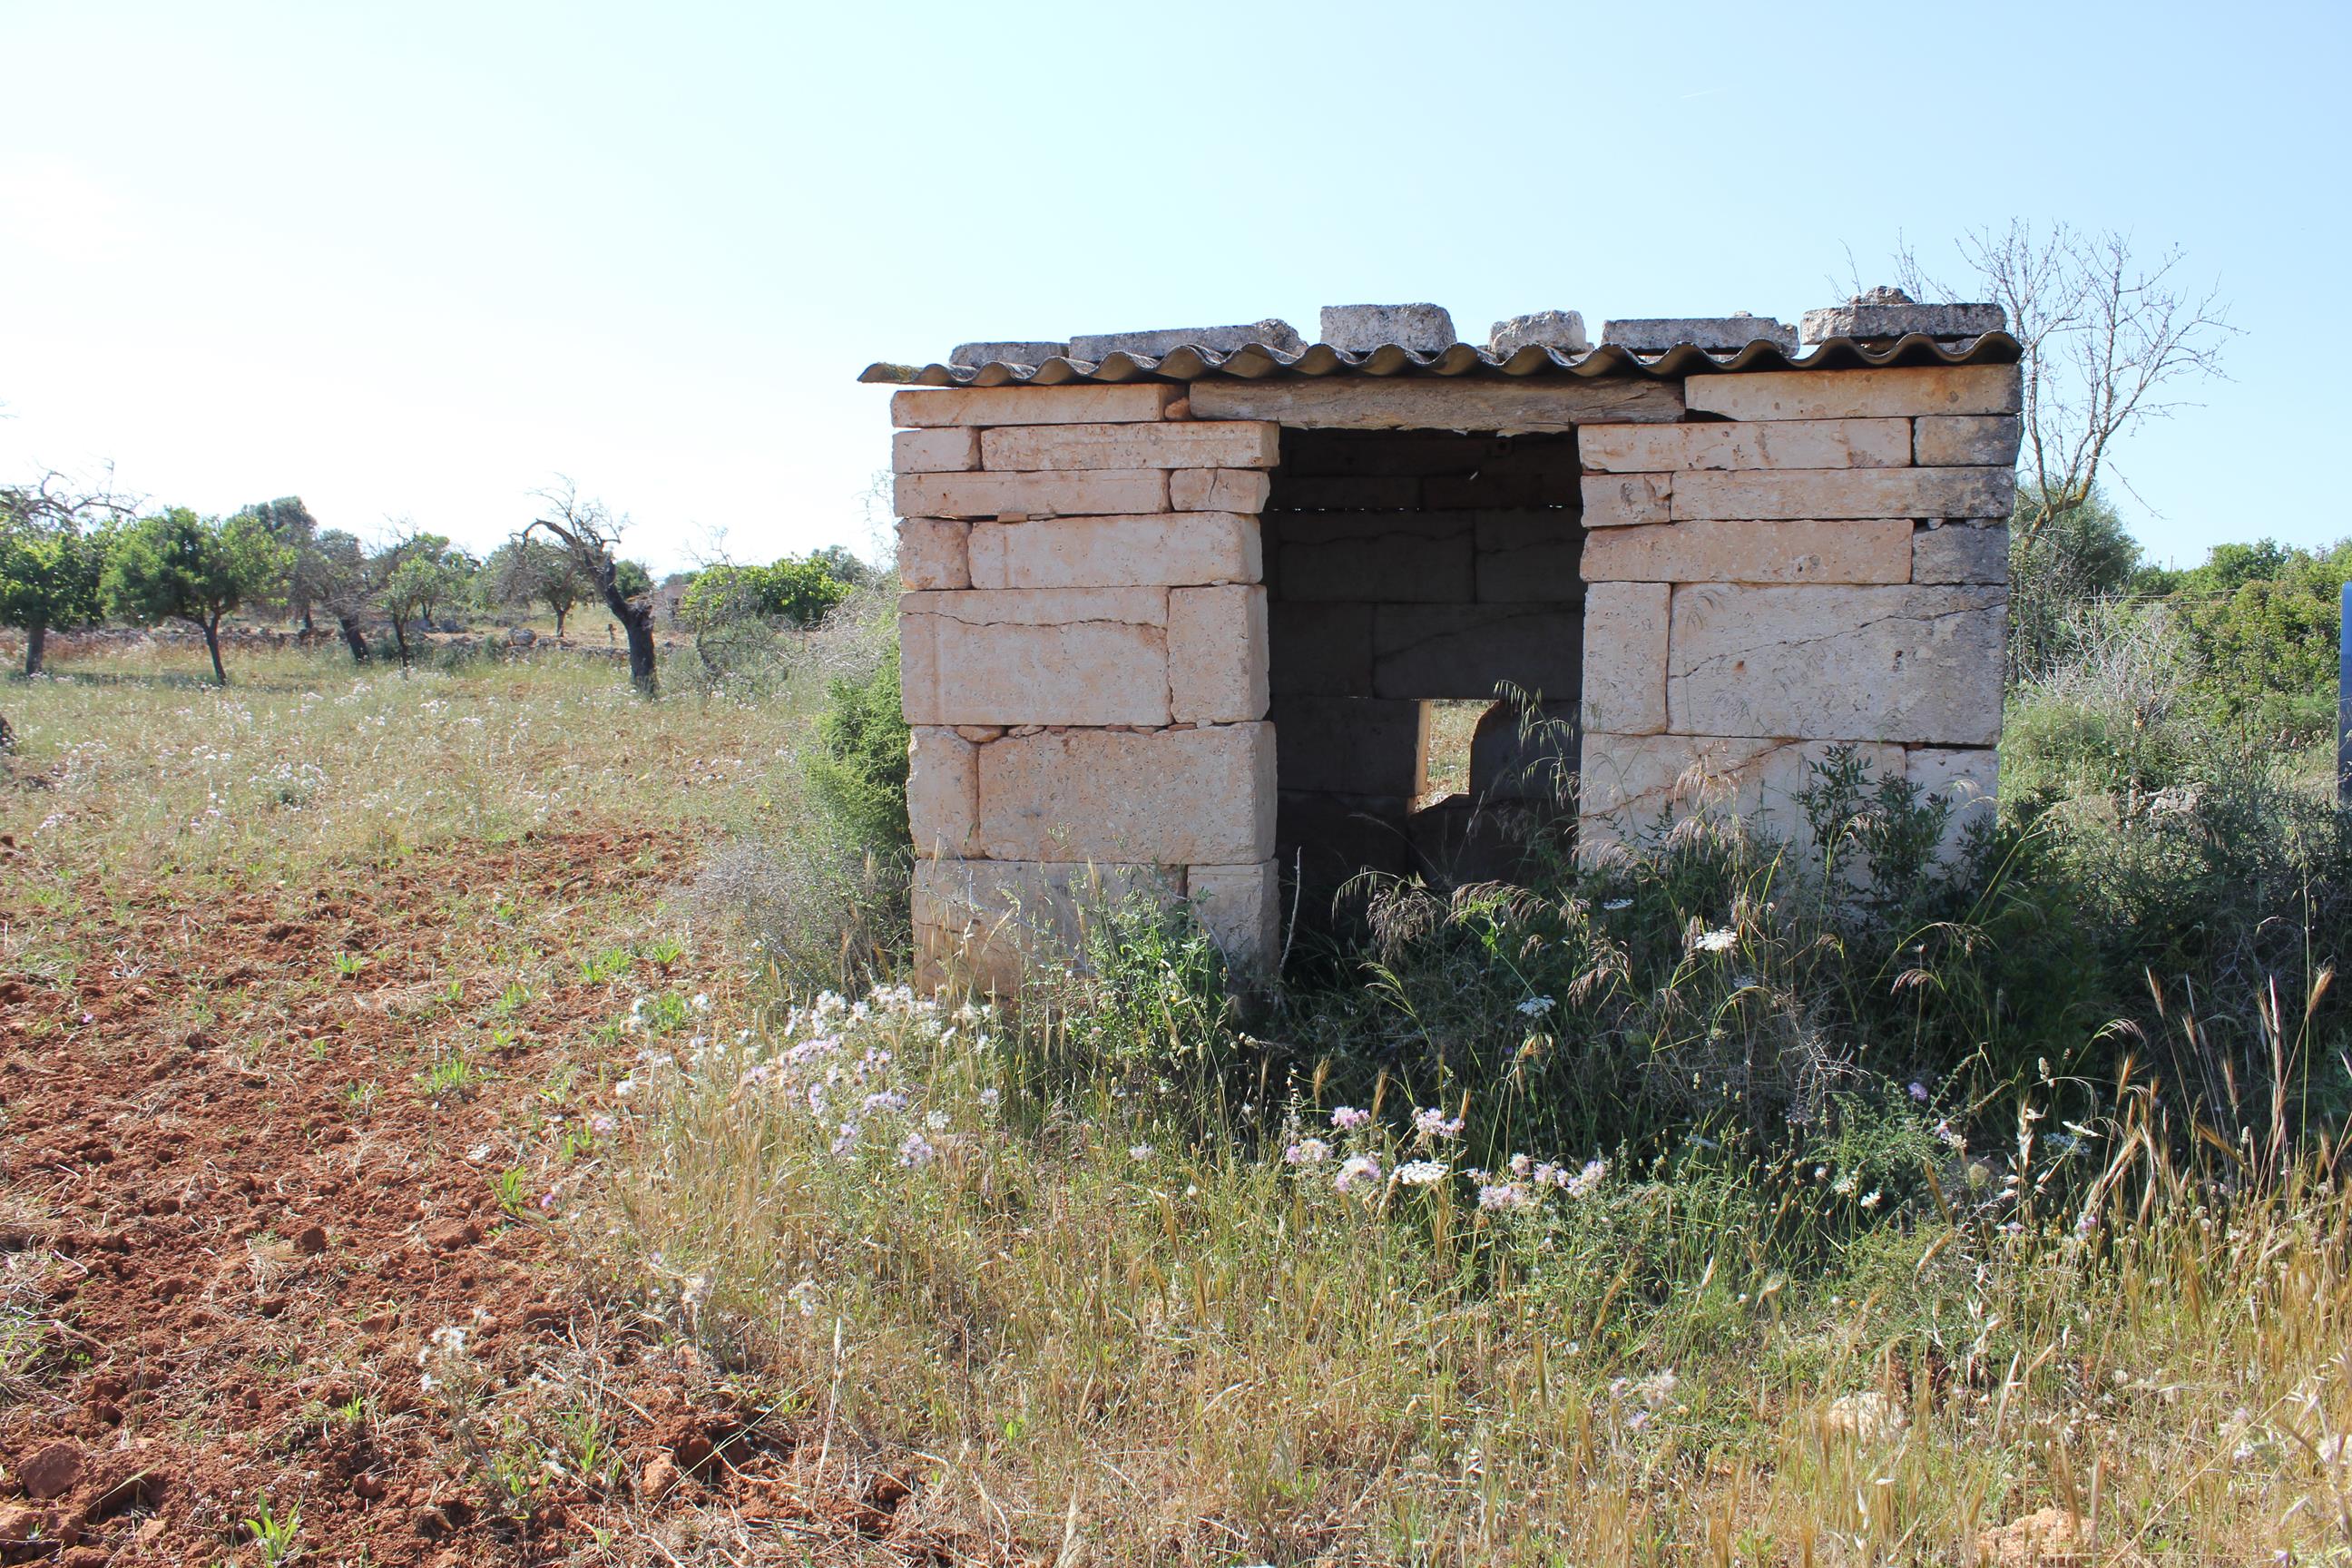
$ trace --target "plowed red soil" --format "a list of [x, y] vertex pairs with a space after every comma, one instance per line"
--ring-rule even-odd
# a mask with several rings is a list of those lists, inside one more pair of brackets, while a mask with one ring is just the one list
[[[296, 1560], [385, 1564], [674, 1561], [725, 1536], [715, 1560], [958, 1560], [952, 1545], [918, 1539], [907, 1487], [880, 1467], [850, 1467], [634, 1306], [553, 1223], [502, 1209], [492, 1184], [551, 1079], [628, 1047], [590, 1041], [614, 1005], [602, 981], [549, 979], [520, 1005], [493, 1077], [468, 1098], [435, 1100], [393, 1064], [430, 1057], [448, 1022], [419, 1003], [450, 987], [496, 996], [509, 977], [490, 942], [458, 954], [439, 936], [457, 894], [494, 884], [583, 908], [644, 907], [686, 867], [662, 835], [562, 833], [413, 857], [396, 868], [194, 908], [161, 894], [86, 918], [75, 946], [89, 956], [68, 985], [0, 974], [0, 1561], [70, 1563], [263, 1562], [250, 1521], [299, 1511]], [[533, 1441], [584, 1400], [604, 1414], [603, 1458], [532, 1468]], [[478, 1402], [425, 1382], [432, 1334], [460, 1327]], [[322, 986], [341, 952], [371, 955], [360, 973]], [[379, 1080], [372, 1104], [349, 1090]]]

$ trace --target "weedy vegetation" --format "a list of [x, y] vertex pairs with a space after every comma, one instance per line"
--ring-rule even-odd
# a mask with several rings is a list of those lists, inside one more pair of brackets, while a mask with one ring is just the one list
[[[444, 1115], [499, 1075], [552, 988], [595, 987], [603, 1023], [467, 1179], [511, 1228], [543, 1230], [794, 1438], [804, 1487], [887, 1469], [910, 1489], [889, 1527], [982, 1559], [1137, 1563], [2345, 1561], [2352, 1549], [2352, 1194], [2347, 1194], [2347, 1015], [2335, 973], [2352, 919], [2347, 833], [2316, 753], [2255, 746], [2194, 689], [2207, 667], [2177, 621], [2091, 605], [2043, 627], [2067, 648], [2014, 690], [1999, 814], [1832, 761], [1788, 842], [1720, 810], [1650, 825], [1597, 864], [1540, 838], [1515, 882], [1449, 889], [1369, 878], [1348, 890], [1339, 939], [1299, 946], [1279, 984], [1238, 990], [1197, 928], [1153, 908], [1096, 910], [1083, 950], [1014, 1004], [908, 989], [903, 742], [886, 590], [844, 595], [821, 627], [645, 702], [613, 668], [551, 658], [357, 671], [318, 652], [245, 651], [226, 690], [166, 653], [71, 657], [16, 689], [12, 889], [41, 919], [8, 930], [10, 965], [49, 980], [138, 959], [76, 945], [84, 919], [160, 890], [194, 913], [245, 889], [623, 816], [705, 845], [657, 930], [518, 905], [510, 885], [458, 890], [448, 907], [492, 962], [400, 992], [433, 1048], [337, 1075], [355, 1111]], [[559, 1485], [617, 1496], [642, 1458], [616, 1435], [627, 1410], [593, 1370], [527, 1415], [455, 1324], [423, 1342], [424, 1405], [493, 1519], [520, 1531]], [[58, 1346], [38, 1291], [11, 1272], [0, 1388], [26, 1386]], [[643, 1521], [698, 1496], [684, 1482], [590, 1530], [583, 1561], [646, 1560]], [[321, 952], [301, 973], [317, 992], [370, 991], [396, 953]], [[288, 1493], [248, 1535], [268, 1561], [322, 1555]], [[792, 1559], [794, 1538], [736, 1524], [729, 1552]], [[558, 913], [583, 929], [562, 952], [536, 942]]]

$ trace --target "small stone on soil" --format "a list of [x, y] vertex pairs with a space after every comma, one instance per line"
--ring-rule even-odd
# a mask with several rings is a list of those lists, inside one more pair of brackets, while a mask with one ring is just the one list
[[59, 1497], [71, 1489], [79, 1478], [82, 1462], [82, 1450], [71, 1442], [59, 1441], [49, 1444], [30, 1457], [17, 1471], [17, 1478], [28, 1495], [38, 1500]]

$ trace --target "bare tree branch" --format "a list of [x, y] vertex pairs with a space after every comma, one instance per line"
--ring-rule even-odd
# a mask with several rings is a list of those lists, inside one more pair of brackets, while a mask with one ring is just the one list
[[[2127, 233], [2082, 231], [2062, 222], [2042, 234], [2022, 219], [2001, 230], [1979, 229], [1958, 242], [1975, 294], [2003, 306], [2021, 345], [2023, 424], [2018, 529], [2029, 542], [2055, 517], [2083, 505], [2110, 472], [2115, 444], [2147, 420], [2168, 417], [2190, 403], [2178, 395], [2189, 383], [2223, 375], [2221, 354], [2234, 329], [2216, 289], [2195, 292], [2179, 282], [2183, 255], [2176, 246], [2142, 263]], [[1932, 279], [1907, 246], [1899, 246], [1895, 262], [1904, 287], [1918, 298], [1955, 298], [1951, 290]]]
[[630, 598], [619, 586], [616, 548], [628, 519], [614, 516], [600, 500], [582, 498], [571, 478], [559, 475], [555, 486], [533, 493], [553, 515], [535, 519], [515, 537], [526, 542], [534, 531], [543, 531], [571, 552], [583, 574], [593, 584], [627, 637], [632, 682], [648, 697], [656, 693], [652, 601]]

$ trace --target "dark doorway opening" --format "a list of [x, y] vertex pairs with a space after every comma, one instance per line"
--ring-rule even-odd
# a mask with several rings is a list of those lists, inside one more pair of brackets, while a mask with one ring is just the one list
[[1572, 770], [1582, 647], [1581, 513], [1575, 435], [1286, 429], [1263, 521], [1269, 614], [1272, 708], [1277, 742], [1277, 847], [1306, 926], [1328, 924], [1335, 893], [1360, 870], [1419, 875], [1441, 885], [1508, 876], [1533, 834], [1556, 823], [1564, 770]]

